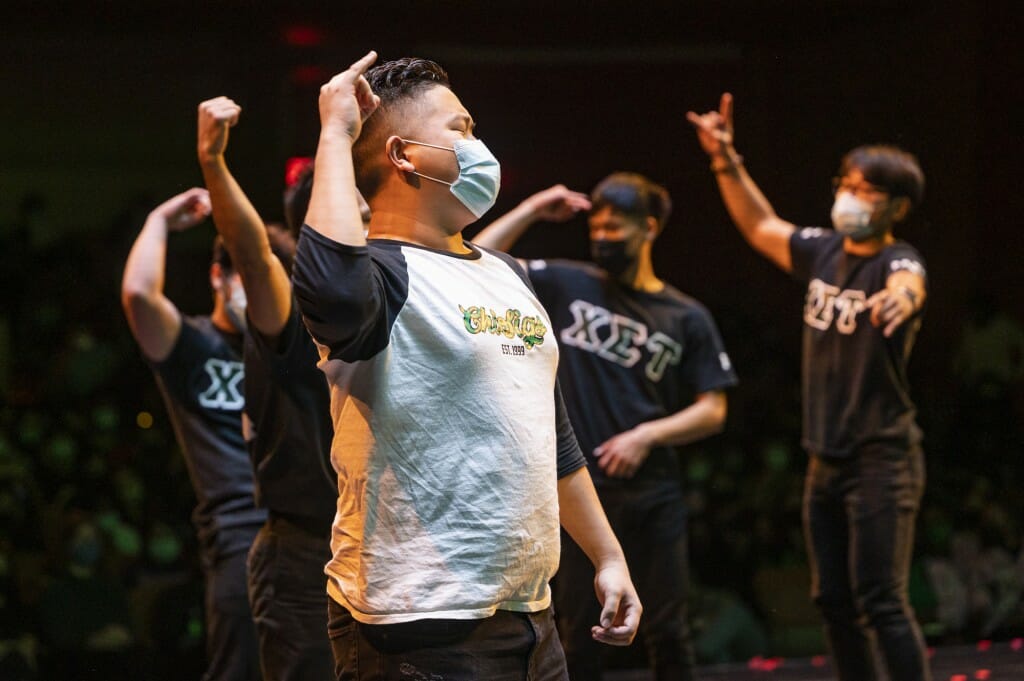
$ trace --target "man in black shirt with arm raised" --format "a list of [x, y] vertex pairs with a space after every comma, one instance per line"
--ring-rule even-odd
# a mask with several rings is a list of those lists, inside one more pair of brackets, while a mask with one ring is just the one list
[[719, 111], [688, 115], [711, 162], [725, 204], [737, 228], [752, 247], [807, 286], [804, 311], [803, 364], [803, 444], [810, 455], [804, 498], [804, 523], [812, 571], [812, 596], [822, 613], [839, 678], [845, 681], [876, 680], [870, 634], [874, 633], [891, 681], [914, 681], [931, 678], [922, 636], [910, 606], [907, 591], [915, 520], [924, 486], [924, 463], [906, 369], [927, 294], [924, 261], [912, 246], [894, 238], [892, 231], [920, 201], [924, 186], [923, 174], [914, 156], [892, 146], [860, 146], [843, 157], [835, 184], [836, 198], [832, 211], [833, 229], [800, 228], [778, 217], [747, 172], [733, 145], [732, 96], [723, 94]]
[[[292, 292], [289, 272], [294, 251], [294, 234], [269, 231], [226, 166], [225, 155], [229, 128], [237, 123], [241, 108], [225, 96], [200, 103], [198, 110], [198, 156], [211, 199], [214, 222], [235, 262], [249, 300], [244, 353], [249, 446], [255, 475], [258, 504], [268, 510], [268, 519], [255, 541], [249, 560], [250, 597], [260, 642], [260, 658], [264, 679], [305, 681], [332, 678], [332, 656], [326, 632], [326, 598], [323, 569], [330, 556], [330, 532], [337, 493], [335, 478], [329, 459], [332, 429], [327, 382], [317, 366], [318, 354], [302, 323]], [[304, 205], [287, 205], [288, 214], [305, 214]], [[272, 248], [272, 238], [289, 246], [276, 253]], [[302, 192], [292, 192], [288, 196], [301, 202]]]
[[215, 244], [214, 261], [210, 268], [210, 285], [214, 295], [214, 309], [209, 316], [187, 317], [163, 294], [167, 235], [201, 223], [211, 211], [207, 190], [195, 188], [169, 199], [151, 212], [129, 255], [122, 282], [122, 303], [132, 332], [155, 375], [181, 448], [198, 502], [192, 518], [197, 530], [205, 587], [207, 668], [203, 680], [247, 681], [259, 679], [256, 636], [245, 587], [247, 553], [266, 513], [256, 508], [253, 496], [253, 477], [240, 427], [244, 403], [241, 352], [245, 299], [241, 281], [221, 243]]

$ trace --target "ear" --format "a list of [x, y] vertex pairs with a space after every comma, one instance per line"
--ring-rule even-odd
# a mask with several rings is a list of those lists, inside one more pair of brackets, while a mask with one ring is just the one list
[[212, 290], [216, 292], [220, 291], [223, 286], [224, 280], [224, 271], [220, 264], [215, 262], [211, 264], [209, 272], [210, 285]]
[[645, 236], [645, 240], [652, 242], [657, 238], [660, 232], [660, 226], [657, 219], [653, 216], [648, 216], [645, 221], [646, 231]]
[[892, 221], [895, 223], [900, 223], [909, 215], [911, 208], [911, 200], [907, 197], [897, 197], [892, 200], [891, 211]]
[[405, 173], [410, 173], [416, 170], [415, 166], [407, 157], [405, 153], [405, 144], [401, 137], [393, 135], [388, 138], [386, 142], [386, 151], [388, 158], [396, 168]]

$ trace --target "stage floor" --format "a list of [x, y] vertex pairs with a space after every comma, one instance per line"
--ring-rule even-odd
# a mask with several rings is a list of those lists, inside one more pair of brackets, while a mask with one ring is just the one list
[[[1024, 642], [1019, 639], [1011, 642], [991, 643], [982, 642], [973, 646], [956, 646], [942, 647], [932, 650], [931, 664], [934, 681], [1024, 681]], [[710, 666], [702, 666], [697, 674], [700, 681], [834, 681], [826, 659], [818, 658], [773, 659], [763, 660], [756, 658], [748, 663]], [[649, 670], [618, 670], [604, 674], [605, 681], [648, 681], [654, 678]]]

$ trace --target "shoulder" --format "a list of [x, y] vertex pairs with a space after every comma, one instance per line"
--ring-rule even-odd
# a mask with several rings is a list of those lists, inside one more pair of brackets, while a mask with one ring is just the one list
[[924, 259], [918, 250], [907, 242], [898, 240], [881, 251], [887, 267], [888, 272], [908, 271], [925, 277], [926, 268]]
[[607, 276], [605, 272], [595, 265], [587, 262], [561, 259], [536, 259], [526, 261], [528, 271], [532, 277], [534, 273], [551, 278], [580, 279], [603, 279]]
[[843, 237], [834, 230], [822, 227], [812, 226], [796, 228], [790, 236], [790, 244], [795, 247], [825, 249], [831, 246], [837, 248], [841, 248], [843, 241]]

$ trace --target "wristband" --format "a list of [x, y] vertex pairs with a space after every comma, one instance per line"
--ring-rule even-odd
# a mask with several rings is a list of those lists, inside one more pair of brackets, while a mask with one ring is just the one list
[[918, 308], [918, 294], [911, 288], [907, 286], [901, 286], [896, 290], [902, 294], [911, 302], [912, 308], [915, 312]]
[[743, 156], [735, 154], [728, 155], [712, 160], [710, 167], [711, 171], [716, 175], [725, 172], [733, 172], [739, 167], [743, 165]]

